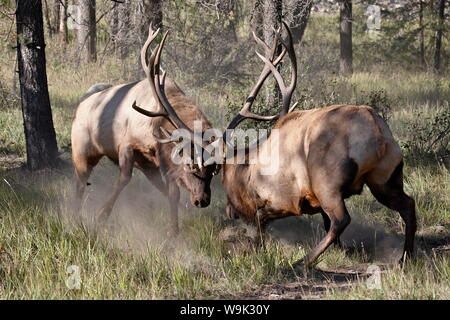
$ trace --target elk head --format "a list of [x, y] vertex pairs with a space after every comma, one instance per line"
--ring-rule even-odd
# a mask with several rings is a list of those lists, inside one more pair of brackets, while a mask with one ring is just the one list
[[149, 31], [149, 35], [141, 51], [141, 63], [149, 83], [151, 92], [156, 101], [157, 107], [157, 111], [149, 111], [141, 108], [134, 102], [132, 107], [140, 113], [149, 117], [163, 117], [169, 121], [175, 129], [171, 132], [161, 126], [160, 130], [165, 137], [162, 138], [152, 133], [154, 137], [161, 145], [170, 144], [174, 144], [171, 154], [171, 159], [178, 168], [177, 183], [187, 189], [190, 193], [190, 198], [193, 205], [197, 207], [205, 207], [209, 205], [211, 196], [210, 183], [212, 178], [217, 172], [217, 166], [214, 164], [205, 165], [202, 159], [203, 150], [206, 144], [203, 140], [203, 132], [195, 132], [187, 125], [183, 121], [178, 115], [165, 93], [165, 72], [161, 73], [160, 66], [162, 49], [167, 38], [168, 30], [164, 35], [161, 41], [153, 51], [149, 60], [147, 58], [149, 49], [152, 42], [159, 33], [159, 29], [154, 32], [151, 25]]

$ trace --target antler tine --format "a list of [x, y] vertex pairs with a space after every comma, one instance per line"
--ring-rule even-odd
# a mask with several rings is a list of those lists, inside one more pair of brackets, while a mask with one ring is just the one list
[[279, 115], [280, 117], [290, 112], [291, 109], [289, 107], [292, 95], [294, 90], [295, 90], [297, 77], [297, 63], [296, 58], [295, 51], [293, 46], [292, 35], [288, 26], [283, 20], [282, 22], [286, 29], [288, 36], [288, 43], [281, 39], [281, 43], [287, 51], [291, 61], [292, 68], [290, 86], [286, 87], [285, 83], [280, 73], [272, 63], [272, 62], [259, 53], [257, 51], [256, 53], [260, 59], [264, 61], [266, 66], [270, 69], [276, 80], [280, 88], [282, 96], [283, 105]]
[[[264, 116], [256, 114], [250, 111], [250, 109], [255, 99], [263, 84], [272, 71], [270, 67], [266, 63], [255, 85], [252, 89], [243, 107], [239, 113], [232, 120], [227, 127], [227, 129], [233, 129], [242, 121], [247, 118], [260, 121], [269, 121], [277, 119], [279, 114], [271, 116]], [[259, 38], [253, 33], [254, 38], [257, 43], [267, 51], [271, 53], [271, 59], [270, 66], [276, 66], [280, 63], [287, 52], [286, 48], [284, 48], [280, 55], [275, 59], [276, 51], [280, 37], [281, 28], [275, 32], [274, 41], [272, 48], [269, 48], [265, 42]]]
[[287, 89], [288, 90], [283, 97], [283, 108], [280, 113], [280, 117], [292, 111], [296, 107], [289, 108], [290, 103], [291, 101], [292, 95], [296, 87], [297, 81], [297, 61], [294, 46], [291, 30], [290, 29], [285, 21], [282, 22], [286, 29], [288, 43], [286, 44], [283, 39], [281, 39], [282, 45], [287, 49], [288, 53], [291, 63], [291, 79], [290, 84]]
[[277, 46], [278, 45], [276, 45], [279, 39], [279, 37], [280, 29], [276, 30], [274, 30], [274, 44], [272, 48], [269, 48], [269, 47], [263, 40], [258, 37], [257, 36], [253, 30], [252, 34], [255, 40], [260, 46], [264, 48], [266, 53], [268, 54], [270, 53], [269, 57], [271, 57], [269, 61], [273, 61], [275, 57]]
[[170, 31], [166, 31], [161, 41], [152, 53], [148, 62], [147, 59], [147, 54], [152, 42], [159, 33], [160, 29], [157, 29], [154, 33], [150, 24], [149, 35], [141, 51], [141, 63], [147, 78], [149, 82], [151, 91], [155, 99], [158, 106], [158, 111], [149, 111], [141, 108], [136, 105], [135, 101], [131, 107], [137, 111], [147, 116], [152, 117], [162, 116], [169, 120], [175, 128], [182, 128], [187, 130], [192, 133], [192, 130], [180, 119], [168, 100], [164, 92], [164, 85], [166, 76], [166, 72], [163, 72], [161, 80], [160, 75], [161, 72], [160, 67], [161, 53], [169, 32]]
[[[158, 35], [160, 31], [159, 27], [156, 31], [152, 31], [152, 24], [150, 24], [148, 37], [141, 51], [141, 64], [146, 76], [149, 81], [151, 91], [154, 97], [158, 96], [157, 95], [156, 89], [152, 80], [153, 78], [149, 65], [149, 63], [147, 59], [148, 53], [150, 46], [153, 41]], [[156, 99], [158, 106], [158, 112], [151, 112], [149, 111], [145, 113], [148, 116], [154, 117], [159, 116], [163, 116], [167, 117], [167, 112], [165, 112], [160, 103], [158, 99]], [[134, 109], [142, 113], [143, 112], [139, 111], [144, 109], [138, 108], [134, 102], [133, 107]], [[153, 51], [151, 61], [155, 53]]]
[[160, 60], [162, 50], [168, 35], [169, 31], [166, 31], [160, 43], [156, 49], [155, 48], [154, 57], [153, 54], [151, 59], [150, 64], [151, 73], [153, 76], [154, 87], [156, 88], [156, 95], [158, 99], [163, 106], [168, 115], [168, 117], [173, 124], [178, 128], [182, 128], [192, 132], [192, 131], [179, 117], [168, 100], [164, 92], [165, 72], [163, 72], [162, 79], [162, 84], [160, 78]]

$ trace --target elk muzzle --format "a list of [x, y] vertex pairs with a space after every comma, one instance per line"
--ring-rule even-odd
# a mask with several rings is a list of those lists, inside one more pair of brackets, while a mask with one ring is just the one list
[[208, 192], [203, 192], [202, 194], [198, 195], [191, 195], [191, 202], [195, 207], [202, 208], [207, 207], [210, 203], [210, 194], [206, 193]]

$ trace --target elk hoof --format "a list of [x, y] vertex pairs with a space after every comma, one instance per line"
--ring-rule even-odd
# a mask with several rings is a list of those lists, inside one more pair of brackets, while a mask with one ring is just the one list
[[305, 259], [304, 257], [303, 259], [301, 259], [294, 263], [293, 264], [292, 266], [294, 270], [297, 269], [297, 270], [301, 270], [307, 268], [309, 265]]

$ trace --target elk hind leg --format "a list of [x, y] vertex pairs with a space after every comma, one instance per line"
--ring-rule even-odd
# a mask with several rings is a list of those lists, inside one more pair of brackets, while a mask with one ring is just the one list
[[382, 204], [391, 209], [399, 212], [405, 224], [405, 240], [403, 254], [400, 262], [403, 262], [405, 258], [409, 258], [413, 255], [414, 247], [414, 239], [417, 226], [416, 224], [415, 203], [414, 199], [408, 196], [403, 189], [403, 162], [400, 162], [391, 175], [387, 182], [383, 183], [378, 180], [381, 175], [375, 171], [372, 172], [367, 176], [366, 181], [369, 188], [376, 199]]

